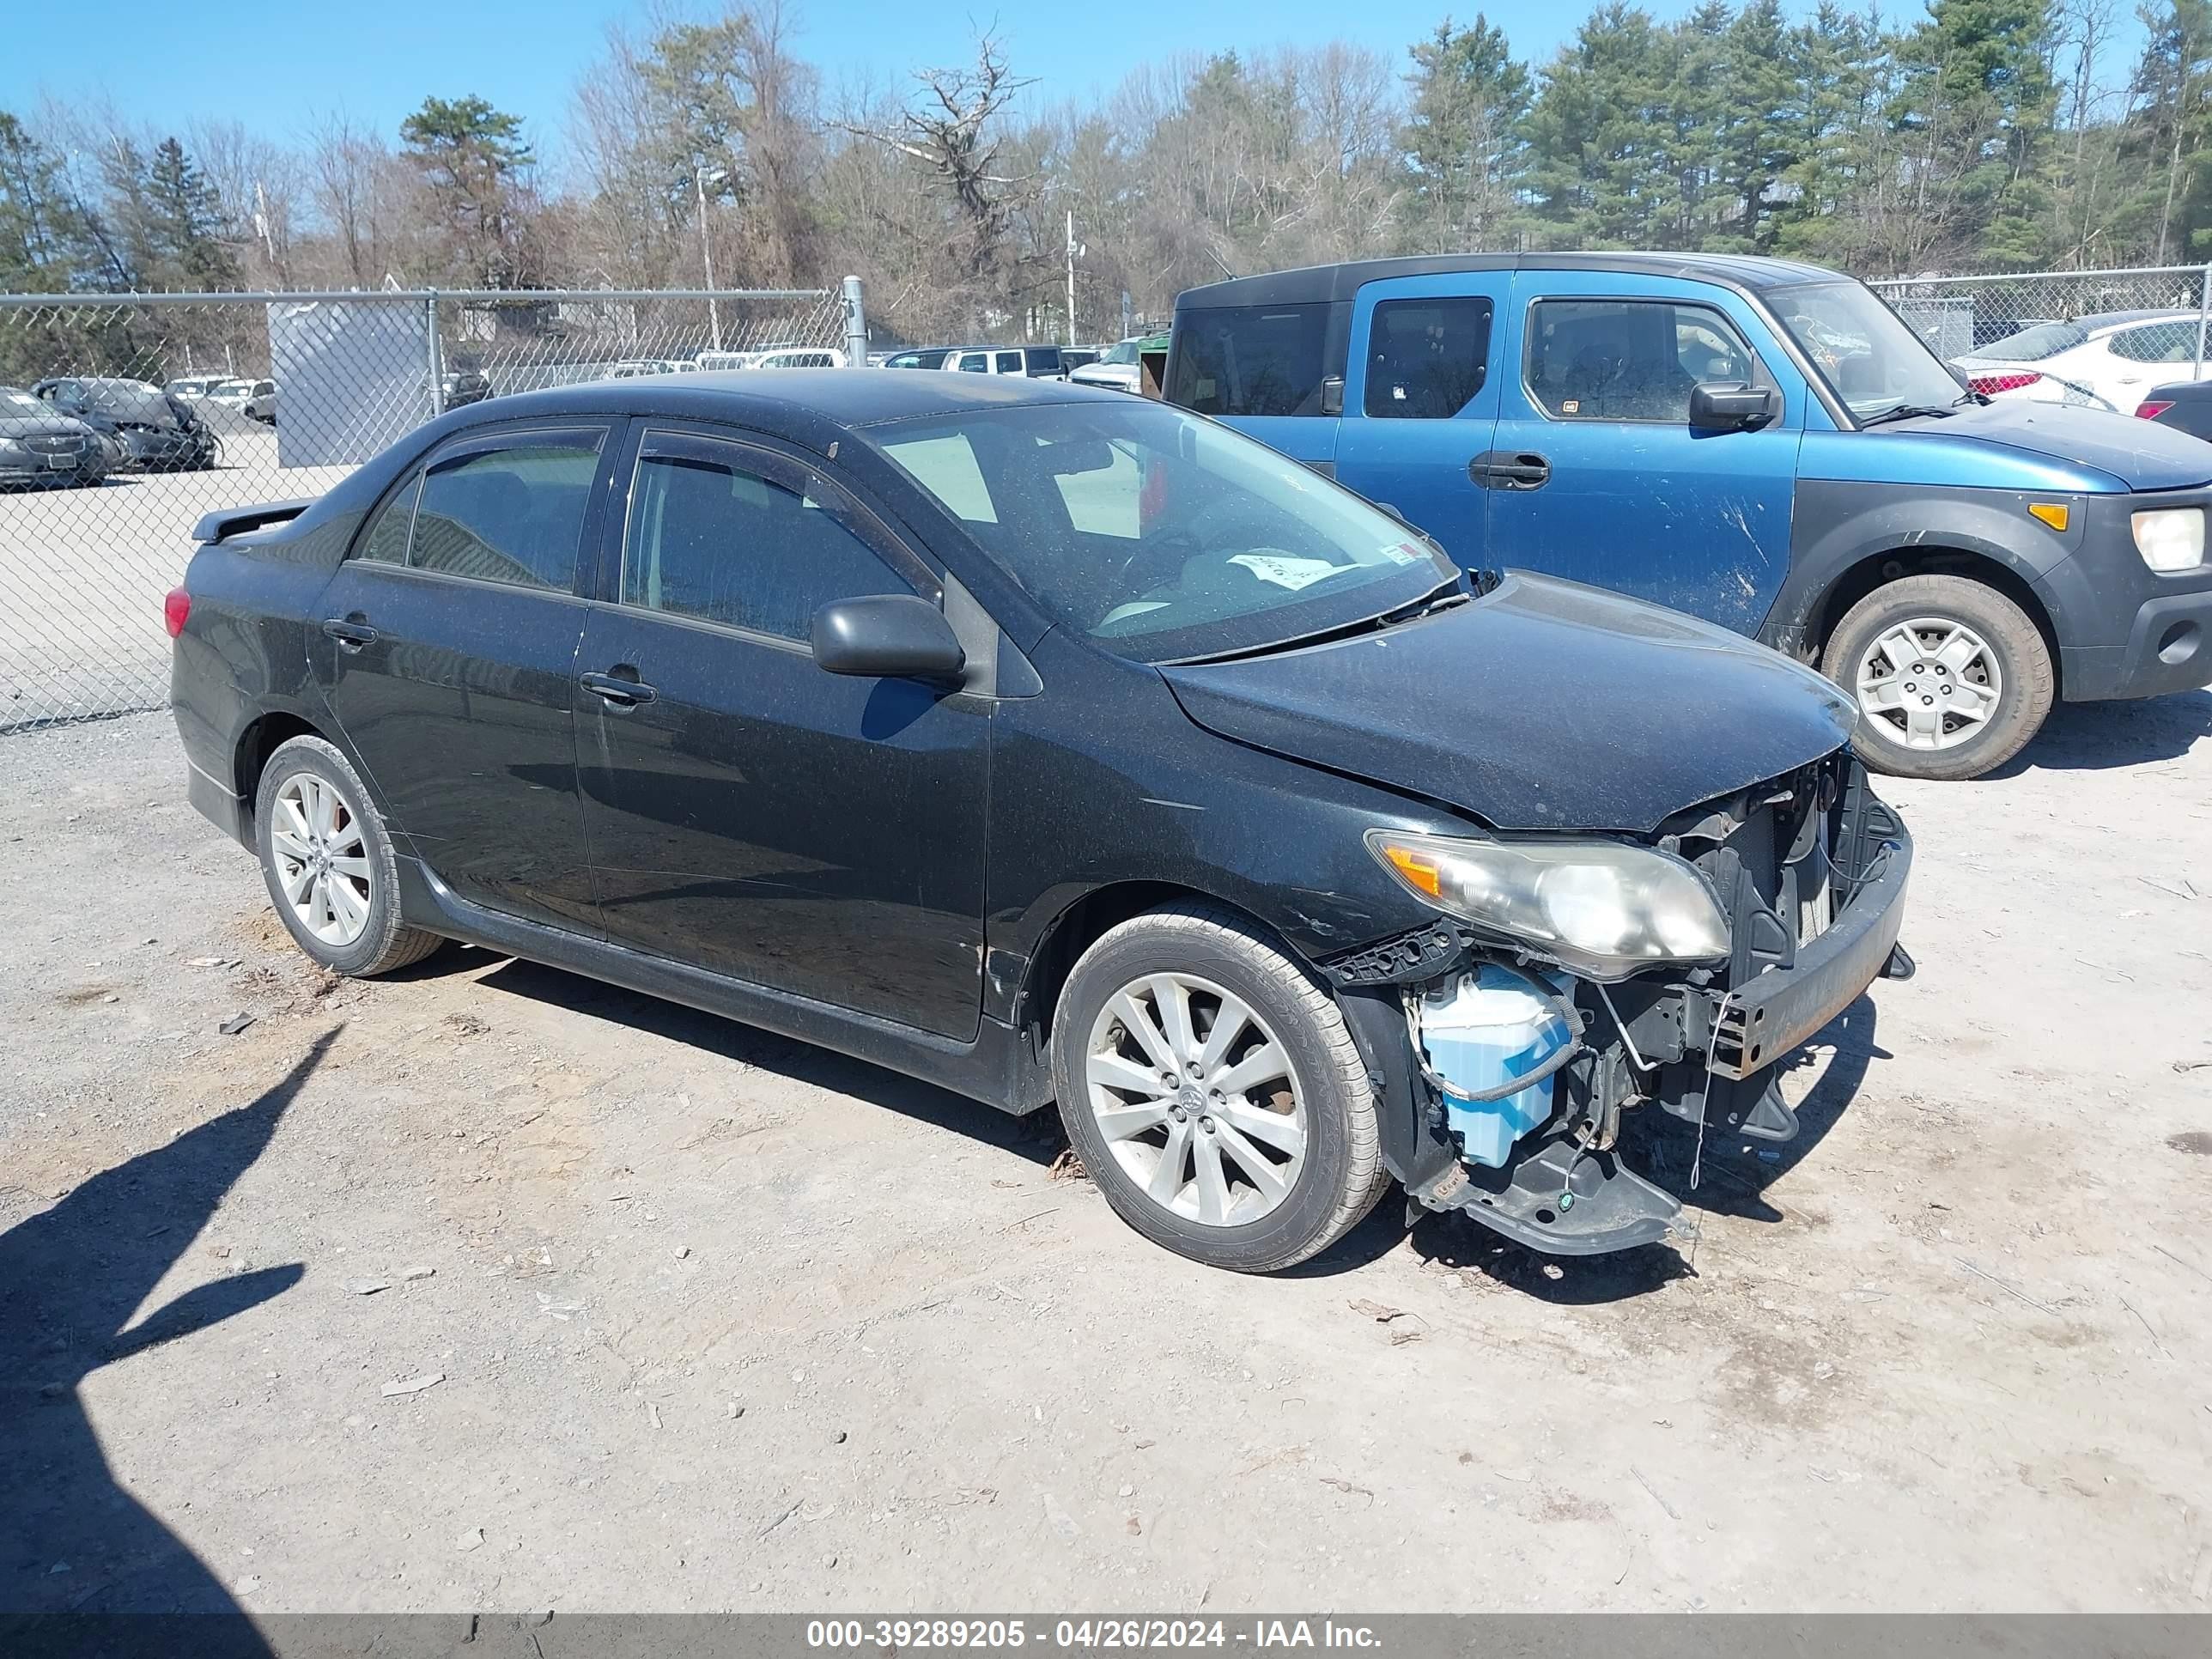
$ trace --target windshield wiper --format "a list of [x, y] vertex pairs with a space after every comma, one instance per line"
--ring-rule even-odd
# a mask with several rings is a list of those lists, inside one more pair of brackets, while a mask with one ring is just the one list
[[1874, 415], [1859, 417], [1858, 424], [1861, 429], [1902, 419], [1918, 417], [1948, 418], [1955, 413], [1960, 404], [1973, 395], [1970, 392], [1952, 404], [1942, 406], [1902, 403]]
[[1155, 665], [1164, 667], [1212, 664], [1273, 654], [1376, 631], [1420, 619], [1468, 600], [1474, 597], [1464, 585], [1468, 573], [1459, 570], [1416, 599], [1377, 614], [1316, 631], [1255, 646], [1166, 660]]

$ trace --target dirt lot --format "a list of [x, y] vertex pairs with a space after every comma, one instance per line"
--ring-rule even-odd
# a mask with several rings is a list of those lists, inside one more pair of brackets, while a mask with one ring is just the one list
[[[2212, 1599], [2212, 694], [2062, 712], [2022, 763], [1980, 785], [1893, 787], [1923, 849], [1907, 938], [1923, 970], [1850, 1012], [1796, 1081], [1808, 1132], [1777, 1159], [1709, 1144], [1696, 1241], [1595, 1262], [1543, 1263], [1444, 1220], [1405, 1233], [1395, 1203], [1304, 1276], [1261, 1282], [1208, 1273], [1146, 1246], [1082, 1182], [1049, 1177], [1057, 1135], [858, 1064], [541, 969], [459, 950], [378, 985], [325, 981], [288, 946], [246, 856], [189, 812], [166, 715], [0, 738], [0, 1607], [220, 1606], [268, 1610], [1135, 1607], [2207, 1609]], [[1680, 1183], [1690, 1142], [1667, 1132], [1658, 1154]]]

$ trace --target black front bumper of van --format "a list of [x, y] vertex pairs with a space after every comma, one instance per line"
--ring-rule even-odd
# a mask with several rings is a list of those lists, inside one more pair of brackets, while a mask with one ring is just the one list
[[2082, 544], [2074, 555], [2038, 582], [2057, 635], [2061, 692], [2066, 702], [2142, 699], [2190, 690], [2212, 684], [2212, 557], [2191, 570], [2163, 574], [2145, 565], [2133, 542], [2132, 514], [2136, 511], [2197, 507], [2212, 516], [2212, 489], [2088, 496]]

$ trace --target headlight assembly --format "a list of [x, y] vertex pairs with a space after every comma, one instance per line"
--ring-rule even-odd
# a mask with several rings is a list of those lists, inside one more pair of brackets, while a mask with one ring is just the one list
[[1365, 837], [1371, 852], [1409, 890], [1441, 910], [1523, 941], [1574, 971], [1600, 981], [1618, 980], [1656, 964], [1712, 963], [1728, 956], [1731, 942], [1728, 921], [1711, 885], [1691, 864], [1668, 853], [1604, 840], [1491, 841], [1375, 830]]
[[2193, 507], [2133, 512], [2131, 518], [2132, 536], [2142, 561], [2153, 570], [2168, 574], [2193, 568], [2204, 562], [2206, 533], [2204, 510]]

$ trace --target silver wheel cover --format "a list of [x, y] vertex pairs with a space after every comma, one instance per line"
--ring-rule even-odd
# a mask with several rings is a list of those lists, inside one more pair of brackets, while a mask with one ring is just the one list
[[1972, 740], [1996, 713], [2003, 695], [2002, 670], [1996, 653], [1978, 634], [1956, 619], [1927, 617], [1904, 621], [1886, 629], [1868, 645], [1856, 668], [1855, 688], [1861, 714], [1887, 739], [1909, 749], [1932, 751], [1948, 750]]
[[1284, 1048], [1256, 1012], [1223, 987], [1197, 975], [1168, 972], [1132, 981], [1108, 1000], [1094, 1023], [1085, 1048], [1085, 1088], [1093, 1121], [1122, 1171], [1156, 1205], [1182, 1219], [1216, 1228], [1243, 1225], [1266, 1216], [1287, 1198], [1303, 1169], [1311, 1129], [1304, 1091]]
[[358, 941], [367, 926], [374, 891], [372, 873], [359, 815], [335, 787], [315, 773], [302, 770], [286, 779], [275, 794], [270, 844], [279, 886], [295, 919], [319, 942], [341, 950]]

